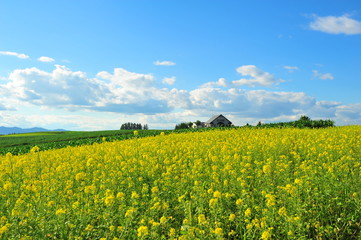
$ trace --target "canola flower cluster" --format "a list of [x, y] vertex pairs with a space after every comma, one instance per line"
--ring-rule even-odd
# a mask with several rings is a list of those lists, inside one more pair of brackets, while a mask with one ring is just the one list
[[246, 128], [194, 133], [173, 134], [115, 142], [106, 142], [89, 146], [71, 147], [56, 150], [42, 151], [36, 147], [28, 154], [16, 156], [9, 154], [0, 158], [0, 239], [199, 239], [356, 239], [361, 237], [361, 126], [351, 126], [316, 130], [304, 129], [250, 129]]

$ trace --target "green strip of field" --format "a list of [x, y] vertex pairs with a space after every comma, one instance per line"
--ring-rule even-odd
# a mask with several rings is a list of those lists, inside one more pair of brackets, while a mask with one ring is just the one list
[[74, 131], [52, 132], [43, 132], [20, 134], [4, 135], [0, 137], [0, 155], [3, 155], [7, 153], [11, 153], [15, 155], [28, 153], [32, 147], [37, 146], [42, 150], [46, 150], [62, 148], [69, 146], [90, 145], [88, 144], [100, 143], [106, 141], [112, 141], [123, 140], [138, 137], [136, 138], [159, 135], [162, 131], [166, 134], [183, 132], [206, 131], [212, 130], [212, 128], [202, 128], [200, 129], [165, 130], [138, 130], [138, 135], [134, 136], [134, 130], [118, 130], [96, 131]]
[[[34, 146], [39, 146], [41, 150], [61, 148], [68, 146], [77, 146], [87, 144], [99, 143], [105, 141], [111, 141], [128, 139], [135, 137], [133, 131], [134, 130], [110, 130], [108, 131], [91, 131], [87, 132], [83, 131], [79, 132], [74, 131], [58, 132], [42, 132], [21, 134], [5, 135], [0, 137], [0, 154], [5, 154], [9, 152], [13, 154], [23, 154], [28, 152]], [[136, 137], [152, 136], [160, 134], [161, 130], [139, 130], [139, 135]]]
[[26, 136], [24, 137], [33, 136], [52, 135], [61, 134], [65, 133], [63, 132], [59, 132], [53, 131], [55, 132], [41, 132], [27, 133], [13, 134], [5, 135], [1, 135], [0, 138], [6, 138], [17, 137], [21, 137]]

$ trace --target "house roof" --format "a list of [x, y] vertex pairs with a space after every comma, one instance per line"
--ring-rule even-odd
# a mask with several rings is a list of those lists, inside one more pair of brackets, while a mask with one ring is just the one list
[[209, 119], [206, 123], [209, 124], [219, 117], [221, 117], [221, 116], [226, 119], [230, 122], [230, 121], [221, 114], [217, 114], [219, 115], [215, 115]]

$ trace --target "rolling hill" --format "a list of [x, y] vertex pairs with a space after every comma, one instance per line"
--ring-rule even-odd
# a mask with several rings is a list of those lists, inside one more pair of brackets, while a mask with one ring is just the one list
[[37, 127], [31, 128], [27, 128], [11, 127], [7, 127], [1, 126], [0, 129], [0, 135], [14, 134], [23, 133], [41, 132], [56, 131], [67, 131], [62, 129], [50, 130], [46, 129]]

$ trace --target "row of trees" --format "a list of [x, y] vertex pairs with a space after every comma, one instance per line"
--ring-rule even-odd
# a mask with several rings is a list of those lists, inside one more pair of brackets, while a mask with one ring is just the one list
[[[185, 129], [192, 128], [193, 122], [183, 122], [178, 124], [175, 127], [176, 130], [181, 129]], [[198, 120], [195, 122], [194, 123], [198, 126], [202, 125], [202, 122], [199, 120]]]
[[187, 129], [192, 127], [193, 123], [191, 122], [183, 122], [181, 123], [180, 123], [175, 126], [175, 130], [183, 129]]
[[[312, 120], [307, 116], [301, 116], [299, 120], [287, 122], [268, 123], [264, 123], [258, 122], [257, 126], [255, 127], [264, 128], [271, 128], [273, 127], [278, 128], [285, 127], [306, 128], [320, 128], [333, 127], [335, 126], [335, 122], [331, 120]], [[181, 129], [187, 129], [192, 127], [193, 123], [194, 122], [184, 122], [177, 124], [175, 127], [176, 130]], [[248, 124], [248, 123], [244, 126], [248, 127], [252, 127], [254, 126]], [[202, 123], [198, 120], [199, 121], [195, 122], [198, 126]]]
[[334, 127], [335, 122], [331, 120], [312, 120], [307, 116], [301, 116], [299, 120], [287, 122], [270, 123], [266, 123], [264, 124], [260, 122], [258, 122], [257, 127], [261, 127], [265, 128], [272, 127], [286, 127], [305, 128], [321, 128]]
[[120, 130], [147, 130], [149, 129], [147, 124], [144, 124], [142, 127], [142, 124], [138, 123], [131, 123], [130, 122], [122, 124]]

